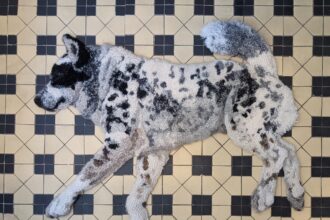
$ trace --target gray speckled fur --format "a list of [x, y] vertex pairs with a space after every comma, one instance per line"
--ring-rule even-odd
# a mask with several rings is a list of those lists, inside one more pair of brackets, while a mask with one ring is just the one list
[[[43, 108], [55, 111], [73, 105], [85, 116], [104, 129], [105, 135], [104, 145], [91, 161], [85, 166], [74, 182], [49, 205], [46, 212], [48, 216], [57, 217], [68, 213], [73, 202], [78, 194], [94, 186], [120, 167], [123, 163], [134, 156], [138, 156], [137, 168], [139, 175], [127, 202], [127, 209], [133, 220], [149, 218], [145, 208], [145, 202], [156, 183], [170, 151], [182, 145], [208, 137], [217, 132], [227, 133], [236, 144], [246, 150], [257, 154], [265, 162], [260, 182], [252, 198], [252, 206], [260, 212], [273, 204], [277, 175], [283, 166], [288, 190], [288, 198], [294, 208], [302, 210], [304, 190], [300, 182], [298, 161], [293, 147], [282, 140], [281, 136], [292, 127], [297, 117], [297, 113], [291, 92], [278, 78], [274, 59], [268, 47], [257, 33], [248, 26], [238, 22], [223, 22], [217, 21], [203, 27], [202, 36], [210, 50], [222, 54], [239, 55], [245, 60], [245, 64], [228, 61], [217, 61], [199, 64], [173, 64], [162, 60], [139, 57], [120, 47], [106, 45], [87, 47], [71, 36], [65, 35], [63, 39], [68, 53], [54, 65], [51, 82], [36, 96], [35, 103]], [[70, 73], [61, 72], [70, 69]]]

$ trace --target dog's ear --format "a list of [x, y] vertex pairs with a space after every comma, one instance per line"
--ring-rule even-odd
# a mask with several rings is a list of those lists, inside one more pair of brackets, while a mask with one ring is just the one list
[[67, 53], [72, 62], [75, 66], [75, 67], [79, 68], [83, 66], [89, 61], [90, 55], [84, 43], [68, 34], [64, 34], [62, 38], [64, 44], [66, 48]]

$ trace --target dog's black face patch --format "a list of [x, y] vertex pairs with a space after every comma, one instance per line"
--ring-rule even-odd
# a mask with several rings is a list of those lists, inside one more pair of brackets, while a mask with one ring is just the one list
[[55, 87], [70, 87], [73, 89], [75, 88], [75, 84], [78, 82], [87, 80], [89, 77], [85, 74], [82, 72], [75, 71], [72, 64], [70, 63], [64, 63], [59, 65], [55, 64], [52, 68], [51, 75], [51, 85]]

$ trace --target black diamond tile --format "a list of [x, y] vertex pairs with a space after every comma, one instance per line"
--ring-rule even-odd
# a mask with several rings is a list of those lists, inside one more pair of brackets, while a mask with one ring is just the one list
[[232, 156], [232, 176], [251, 176], [252, 174], [252, 157], [250, 156]]
[[4, 174], [8, 174], [12, 173], [13, 175], [14, 171], [15, 157], [15, 155], [13, 154], [0, 154], [0, 173]]
[[273, 204], [271, 210], [271, 216], [286, 217], [291, 217], [291, 206], [286, 197], [278, 197], [276, 196]]
[[14, 194], [5, 193], [1, 193], [0, 196], [0, 213], [3, 213], [10, 214], [14, 213]]
[[312, 165], [311, 170], [312, 177], [330, 177], [330, 157], [312, 157], [311, 160]]
[[152, 195], [152, 215], [172, 215], [173, 196], [171, 195]]
[[128, 195], [124, 194], [126, 195], [113, 195], [113, 215], [123, 215], [127, 214], [126, 207], [125, 209], [126, 200], [128, 196]]
[[12, 94], [16, 94], [16, 75], [2, 75], [1, 73], [0, 78], [0, 94], [5, 94], [9, 95]]
[[192, 195], [192, 215], [212, 215], [212, 196], [210, 195]]
[[330, 217], [330, 197], [312, 197], [311, 200], [311, 209], [312, 207], [311, 213], [311, 217]]
[[56, 36], [52, 36], [48, 35], [49, 36], [43, 35], [39, 35], [41, 36], [37, 36], [37, 55], [56, 55]]
[[50, 75], [37, 75], [36, 80], [36, 89], [35, 93], [37, 94], [38, 92], [42, 90], [49, 81], [50, 79]]
[[292, 56], [293, 52], [293, 37], [291, 36], [274, 36], [273, 41], [273, 54], [276, 56]]
[[6, 54], [10, 55], [17, 54], [17, 36], [15, 35], [0, 35], [0, 55], [4, 55]]
[[54, 174], [54, 155], [50, 154], [35, 154], [34, 157], [34, 173], [37, 174], [42, 174], [49, 175]]
[[312, 92], [313, 96], [330, 97], [330, 77], [324, 76], [313, 76], [312, 79]]
[[75, 175], [79, 173], [85, 164], [91, 160], [94, 156], [95, 155], [86, 155], [88, 154], [81, 155], [76, 155], [78, 154], [74, 155], [74, 173]]
[[231, 199], [231, 214], [234, 216], [250, 216], [251, 214], [251, 197], [249, 196], [232, 196]]
[[38, 0], [37, 11], [37, 15], [40, 16], [56, 16], [57, 14], [57, 9], [56, 4], [57, 6], [57, 0]]
[[0, 16], [15, 15], [17, 15], [18, 9], [18, 0], [1, 0], [0, 3]]
[[172, 35], [155, 35], [154, 38], [154, 55], [173, 55], [174, 53], [174, 36]]
[[35, 134], [40, 134], [44, 135], [45, 134], [55, 134], [55, 115], [35, 115]]
[[113, 174], [115, 175], [133, 175], [133, 159], [128, 160], [121, 168], [120, 168]]
[[204, 175], [208, 176], [212, 175], [212, 156], [192, 156], [192, 175]]
[[95, 133], [95, 126], [91, 120], [83, 118], [81, 115], [76, 115], [75, 118], [75, 135], [94, 135]]
[[121, 46], [133, 52], [134, 52], [134, 35], [125, 35], [123, 36], [116, 36], [115, 39], [115, 45], [117, 46]]
[[14, 134], [15, 132], [15, 115], [13, 114], [0, 114], [0, 134]]
[[89, 215], [93, 214], [93, 210], [94, 196], [91, 194], [82, 194], [84, 195], [80, 195], [75, 203], [74, 202], [73, 209], [73, 214], [76, 215]]
[[46, 208], [51, 201], [52, 201], [53, 197], [53, 195], [51, 194], [34, 194], [33, 197], [33, 214], [37, 215], [41, 215], [45, 214], [45, 212]]

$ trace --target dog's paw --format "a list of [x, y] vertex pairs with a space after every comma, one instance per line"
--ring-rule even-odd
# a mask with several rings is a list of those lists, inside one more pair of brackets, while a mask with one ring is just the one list
[[288, 190], [287, 194], [287, 198], [291, 205], [295, 210], [300, 211], [304, 208], [304, 188], [302, 186], [298, 186], [291, 190]]
[[46, 211], [46, 216], [50, 218], [55, 218], [60, 217], [66, 215], [70, 212], [73, 201], [72, 197], [65, 196], [63, 195], [59, 195], [59, 196], [54, 198], [51, 203], [47, 206]]
[[251, 200], [251, 204], [254, 209], [259, 212], [261, 212], [270, 207], [274, 202], [274, 196], [272, 193], [258, 189], [256, 189], [252, 196]]

